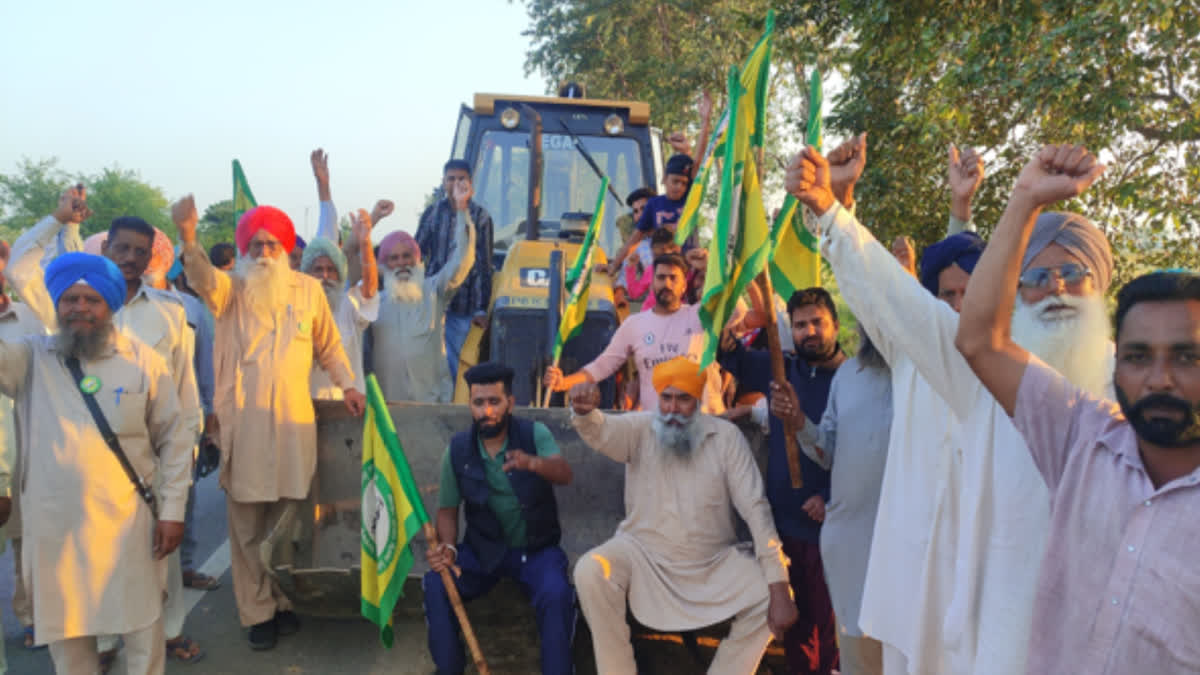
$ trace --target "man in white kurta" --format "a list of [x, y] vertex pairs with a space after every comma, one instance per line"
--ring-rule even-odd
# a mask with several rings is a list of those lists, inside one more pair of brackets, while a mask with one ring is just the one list
[[[843, 296], [892, 366], [895, 408], [891, 441], [860, 619], [861, 629], [904, 653], [909, 673], [1006, 674], [1024, 671], [1036, 576], [1029, 573], [1042, 559], [1049, 520], [1048, 491], [1011, 420], [970, 369], [954, 345], [958, 316], [952, 307], [927, 292], [828, 191], [829, 164], [810, 148], [789, 166], [788, 189], [818, 215], [825, 258], [830, 262]], [[1111, 353], [1104, 331], [1099, 293], [1111, 277], [1112, 261], [1106, 244], [1074, 250], [1087, 258], [1097, 282], [1094, 287], [1059, 286], [1050, 294], [1052, 303], [1072, 306], [1085, 321], [1065, 323], [1076, 315], [1050, 312], [1030, 315], [1052, 339], [1045, 343], [1074, 345], [1077, 352], [1094, 358], [1094, 365], [1075, 374], [1084, 379], [1096, 371], [1104, 372]], [[892, 555], [911, 561], [912, 539], [929, 521], [906, 522], [898, 517], [908, 503], [931, 494], [943, 494], [932, 516], [934, 525], [947, 515], [954, 530], [952, 551], [941, 550], [922, 567], [898, 567]], [[934, 398], [910, 399], [895, 376], [901, 367], [931, 387]], [[1047, 222], [1042, 249], [1057, 239], [1068, 245], [1079, 230]], [[929, 476], [946, 476], [945, 465], [958, 469], [947, 484], [931, 484]], [[1068, 298], [1077, 293], [1089, 297], [1090, 311]], [[943, 433], [956, 439], [948, 445], [930, 442]], [[1041, 309], [1018, 305], [1017, 317]], [[910, 590], [915, 583], [926, 587], [914, 598]], [[934, 611], [914, 615], [914, 607], [928, 607]], [[940, 625], [913, 619], [940, 617]]]
[[[598, 672], [613, 675], [636, 674], [626, 606], [640, 623], [662, 631], [693, 630], [734, 618], [728, 637], [722, 641], [708, 673], [753, 673], [773, 633], [780, 636], [797, 617], [781, 547], [764, 491], [762, 477], [744, 436], [733, 423], [698, 412], [706, 378], [695, 363], [679, 356], [654, 368], [654, 383], [659, 395], [659, 411], [609, 416], [595, 409], [600, 394], [594, 383], [579, 383], [572, 389], [573, 425], [587, 445], [616, 461], [626, 463], [625, 505], [627, 514], [613, 538], [585, 554], [576, 564], [574, 577], [580, 604], [591, 631]], [[684, 435], [689, 450], [681, 453], [666, 443], [656, 427], [675, 426], [675, 436]], [[734, 528], [734, 511], [747, 523], [754, 547], [739, 544]]]
[[384, 395], [388, 400], [445, 403], [453, 399], [454, 385], [445, 355], [445, 323], [446, 309], [475, 264], [476, 229], [469, 212], [470, 187], [457, 183], [452, 204], [456, 211], [454, 245], [446, 263], [434, 275], [426, 276], [420, 249], [410, 234], [400, 231], [391, 233], [380, 242], [380, 259], [384, 268], [384, 290], [378, 318], [372, 326], [372, 365]]
[[[163, 673], [164, 642], [161, 619], [165, 572], [163, 560], [182, 539], [193, 438], [185, 425], [172, 379], [162, 358], [144, 344], [112, 329], [94, 353], [67, 353], [58, 336], [28, 337], [14, 342], [0, 341], [0, 391], [14, 399], [20, 420], [21, 471], [17, 479], [24, 522], [23, 571], [32, 596], [37, 642], [49, 644], [58, 673], [91, 675], [99, 669], [95, 635], [112, 633], [125, 635], [129, 673]], [[106, 259], [73, 252], [57, 259], [47, 267], [47, 285], [62, 315], [71, 319], [59, 332], [97, 335], [123, 301], [124, 283], [117, 268]], [[137, 474], [157, 494], [158, 522], [103, 439], [79, 389], [90, 390]], [[85, 378], [79, 387], [64, 362], [78, 355]]]
[[258, 206], [241, 216], [235, 235], [240, 254], [238, 271], [232, 274], [214, 268], [195, 237], [198, 215], [191, 195], [172, 206], [172, 216], [184, 245], [184, 268], [190, 285], [214, 314], [216, 332], [214, 360], [214, 406], [220, 422], [221, 486], [226, 490], [232, 573], [239, 616], [253, 649], [271, 649], [279, 636], [296, 632], [300, 625], [288, 599], [263, 566], [258, 548], [291, 504], [309, 495], [317, 460], [315, 412], [308, 385], [315, 360], [341, 390], [348, 411], [361, 415], [366, 400], [354, 387], [354, 378], [321, 286], [315, 279], [289, 269], [286, 258], [295, 245], [295, 231], [289, 216], [274, 207]]

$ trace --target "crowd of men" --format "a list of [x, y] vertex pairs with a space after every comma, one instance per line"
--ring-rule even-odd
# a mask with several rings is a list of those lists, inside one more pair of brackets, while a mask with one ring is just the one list
[[[661, 196], [644, 187], [630, 195], [627, 239], [606, 268], [625, 317], [604, 352], [572, 374], [548, 368], [544, 386], [568, 394], [572, 425], [588, 446], [625, 466], [625, 517], [612, 537], [569, 566], [553, 488], [575, 479], [549, 428], [514, 414], [511, 368], [485, 361], [462, 374], [474, 423], [453, 438], [443, 457], [424, 591], [430, 653], [439, 673], [462, 673], [467, 664], [442, 570], [468, 603], [510, 577], [526, 592], [537, 616], [543, 673], [570, 673], [577, 608], [588, 623], [599, 673], [637, 673], [628, 618], [661, 631], [690, 631], [732, 620], [708, 672], [753, 673], [772, 637], [782, 644], [788, 672], [863, 675], [1200, 672], [1200, 577], [1194, 569], [1200, 521], [1200, 276], [1185, 269], [1148, 273], [1119, 289], [1112, 323], [1106, 305], [1114, 262], [1105, 235], [1081, 214], [1045, 210], [1088, 189], [1105, 168], [1081, 146], [1046, 146], [1024, 166], [989, 244], [974, 231], [970, 204], [985, 174], [980, 155], [949, 149], [951, 211], [946, 238], [917, 254], [905, 237], [884, 248], [854, 216], [854, 187], [866, 164], [867, 138], [860, 135], [825, 156], [808, 147], [788, 165], [786, 187], [813, 215], [841, 296], [857, 320], [860, 347], [852, 357], [840, 348], [838, 307], [826, 289], [807, 288], [786, 299], [751, 292], [722, 332], [717, 363], [700, 370], [704, 338], [696, 304], [707, 260], [694, 241], [676, 247], [674, 233], [695, 166], [675, 137]], [[123, 216], [85, 243], [78, 228], [90, 216], [84, 185], [68, 189], [53, 212], [0, 251], [0, 388], [5, 439], [0, 510], [16, 553], [16, 611], [30, 649], [48, 645], [57, 673], [106, 671], [121, 638], [129, 673], [162, 673], [167, 657], [190, 664], [205, 654], [183, 631], [182, 587], [214, 590], [220, 583], [193, 568], [194, 482], [213, 469], [225, 491], [234, 598], [250, 649], [269, 649], [301, 623], [260, 559], [259, 548], [284, 509], [308, 496], [317, 461], [314, 400], [340, 400], [353, 415], [364, 412], [364, 375], [374, 372], [388, 400], [449, 402], [468, 331], [487, 326], [492, 280], [492, 221], [473, 197], [469, 164], [454, 159], [444, 166], [442, 195], [423, 213], [415, 236], [399, 230], [373, 244], [372, 229], [394, 209], [387, 200], [350, 213], [351, 235], [338, 235], [327, 156], [320, 149], [310, 156], [322, 209], [317, 237], [304, 243], [284, 211], [258, 205], [239, 218], [234, 242], [201, 248], [192, 196], [172, 205], [179, 246], [140, 218]], [[768, 441], [765, 477], [734, 420], [744, 416], [764, 428]], [[598, 383], [621, 373], [627, 383], [616, 414], [601, 412]], [[777, 330], [785, 347], [786, 381], [773, 379], [765, 332]], [[802, 449], [798, 477], [790, 475], [787, 433]], [[753, 541], [739, 542], [737, 517]]]

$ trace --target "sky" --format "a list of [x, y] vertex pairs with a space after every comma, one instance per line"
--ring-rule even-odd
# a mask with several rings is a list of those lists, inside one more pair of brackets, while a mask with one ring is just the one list
[[308, 156], [318, 146], [329, 152], [332, 196], [341, 214], [387, 197], [396, 203], [396, 213], [378, 225], [379, 235], [397, 229], [413, 230], [426, 196], [440, 180], [441, 166], [448, 157], [459, 107], [479, 91], [542, 95], [546, 87], [537, 74], [526, 78], [523, 66], [529, 39], [520, 35], [528, 23], [523, 4], [501, 0], [461, 0], [451, 3], [405, 0], [347, 0], [340, 2], [253, 0], [65, 2], [1, 0], [0, 15], [0, 173], [14, 172], [18, 160], [56, 157], [65, 171], [91, 173], [116, 165], [139, 172], [142, 179], [162, 189], [170, 201], [194, 192], [201, 214], [207, 205], [231, 197], [231, 159], [240, 159], [258, 203], [279, 206], [291, 216], [302, 236], [312, 235], [317, 225], [317, 197]]

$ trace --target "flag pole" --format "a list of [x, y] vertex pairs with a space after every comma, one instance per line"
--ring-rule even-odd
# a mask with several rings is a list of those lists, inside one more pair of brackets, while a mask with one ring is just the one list
[[[459, 622], [462, 632], [472, 656], [475, 667], [480, 675], [490, 675], [490, 671], [469, 620], [459, 593], [449, 569], [445, 568], [440, 573], [443, 585]], [[427, 521], [423, 523], [423, 532], [429, 547], [434, 548], [440, 546], [437, 533], [433, 525]]]
[[[758, 282], [762, 290], [767, 324], [764, 328], [766, 332], [773, 379], [782, 386], [788, 383], [781, 342], [779, 336], [775, 300], [775, 295], [768, 264], [759, 275]], [[800, 452], [796, 436], [797, 430], [790, 421], [783, 421], [784, 438], [791, 485], [794, 490], [803, 487], [802, 473], [799, 456]], [[758, 168], [760, 183], [765, 170], [763, 162], [763, 148], [757, 148]]]
[[[545, 390], [544, 399], [542, 405], [543, 408], [548, 408], [550, 405], [551, 398], [554, 392], [553, 388], [547, 386]], [[557, 358], [553, 361], [552, 367], [557, 368], [559, 365], [559, 359]]]

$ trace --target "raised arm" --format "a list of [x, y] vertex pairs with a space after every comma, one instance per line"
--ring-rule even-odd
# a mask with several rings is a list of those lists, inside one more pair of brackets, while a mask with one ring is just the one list
[[378, 294], [379, 285], [377, 263], [371, 239], [371, 230], [374, 223], [364, 209], [360, 209], [350, 214], [352, 233], [352, 239], [357, 242], [358, 256], [362, 273], [362, 282], [360, 293], [364, 300], [370, 300]]
[[1011, 338], [1011, 314], [1018, 288], [1022, 259], [1037, 217], [1044, 207], [1055, 202], [1076, 197], [1088, 188], [1105, 168], [1094, 156], [1081, 146], [1050, 145], [1041, 149], [1020, 173], [1005, 210], [987, 246], [968, 283], [955, 343], [978, 377], [1010, 416], [1014, 414], [1018, 390], [1030, 356]]
[[197, 241], [196, 230], [198, 216], [193, 195], [189, 194], [172, 205], [172, 217], [184, 246], [183, 252], [184, 268], [190, 286], [211, 311], [215, 319], [221, 318], [232, 302], [233, 294], [233, 280], [226, 272], [216, 269], [211, 263], [207, 254]]
[[[449, 302], [459, 287], [466, 281], [476, 260], [476, 244], [478, 232], [469, 212], [469, 201], [473, 191], [468, 183], [456, 182], [451, 204], [455, 212], [455, 221], [452, 248], [444, 266], [430, 279], [443, 302]], [[421, 250], [428, 251], [429, 247]]]
[[330, 176], [328, 164], [328, 154], [319, 148], [310, 153], [310, 161], [318, 190], [319, 206], [319, 216], [316, 236], [338, 243], [338, 220], [336, 208], [332, 201], [330, 186]]
[[950, 217], [946, 235], [948, 236], [964, 231], [974, 231], [971, 206], [974, 196], [985, 176], [985, 167], [982, 157], [970, 146], [961, 152], [955, 145], [951, 144], [948, 151], [948, 181], [952, 195]]
[[13, 243], [10, 262], [5, 270], [5, 276], [16, 293], [48, 330], [57, 329], [57, 318], [54, 304], [44, 284], [43, 261], [65, 227], [71, 224], [77, 225], [91, 213], [86, 204], [86, 190], [81, 184], [64, 191], [54, 213], [44, 218], [33, 227], [25, 232]]
[[[11, 398], [15, 398], [25, 383], [27, 374], [31, 364], [32, 352], [29, 343], [23, 340], [11, 342], [0, 340], [0, 393]], [[0, 246], [0, 274], [7, 274], [6, 266], [8, 262], [8, 246]]]
[[[894, 365], [901, 354], [912, 360], [920, 373], [961, 418], [967, 415], [979, 384], [954, 346], [958, 318], [950, 306], [934, 297], [846, 210], [837, 204], [830, 186], [830, 165], [814, 148], [808, 147], [789, 164], [786, 181], [788, 190], [818, 216], [823, 238], [822, 252], [833, 270], [843, 297], [888, 363]], [[920, 317], [920, 323], [914, 323], [914, 317]]]
[[626, 463], [632, 461], [638, 449], [639, 431], [639, 423], [645, 424], [648, 416], [632, 412], [621, 415], [609, 415], [598, 410], [600, 391], [595, 383], [585, 382], [574, 385], [569, 393], [572, 410], [571, 423], [585, 443], [594, 450], [617, 462]]

